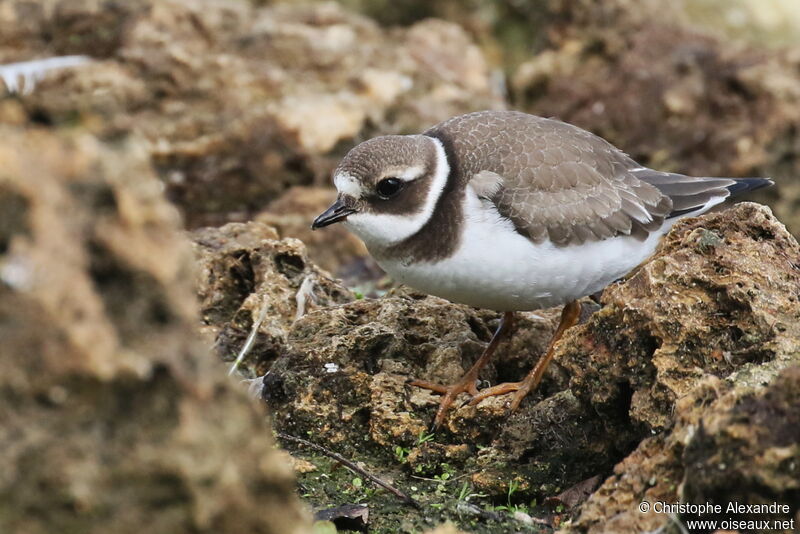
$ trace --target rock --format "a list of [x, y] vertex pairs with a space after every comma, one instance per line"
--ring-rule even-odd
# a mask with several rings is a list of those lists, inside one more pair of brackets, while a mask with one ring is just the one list
[[679, 460], [673, 456], [667, 448], [665, 434], [653, 437], [644, 439], [635, 450], [614, 468], [614, 473], [589, 499], [581, 508], [579, 516], [563, 530], [567, 532], [622, 532], [631, 531], [646, 532], [664, 523], [664, 517], [650, 508], [643, 514], [638, 507], [643, 500], [650, 504], [658, 502], [677, 502], [676, 488], [682, 474]]
[[0, 296], [0, 473], [0, 532], [140, 532], [144, 524], [152, 532], [234, 532], [309, 533], [310, 517], [294, 495], [293, 472], [275, 450], [261, 411], [223, 380], [223, 371], [198, 338], [191, 249], [181, 232], [177, 211], [164, 200], [162, 186], [151, 170], [146, 150], [135, 138], [120, 138], [107, 143], [87, 134], [0, 126]]
[[[434, 411], [434, 396], [417, 389], [409, 389], [404, 383], [410, 378], [417, 377], [446, 382], [457, 379], [462, 373], [463, 362], [477, 358], [496, 327], [497, 313], [477, 311], [405, 290], [399, 290], [382, 299], [363, 299], [338, 307], [316, 310], [295, 322], [289, 332], [288, 351], [277, 360], [271, 371], [273, 380], [266, 386], [265, 395], [279, 400], [271, 403], [278, 419], [286, 419], [286, 430], [303, 434], [308, 429], [334, 443], [361, 439], [364, 429], [359, 425], [368, 425], [371, 439], [375, 444], [388, 447], [393, 444], [412, 445], [426, 428]], [[543, 347], [553, 326], [550, 319], [523, 319], [520, 323], [530, 329], [521, 334], [521, 343]], [[514, 355], [519, 359], [503, 358], [508, 371], [522, 367], [520, 360], [526, 355]], [[469, 430], [470, 437], [487, 439], [478, 426]], [[483, 376], [494, 381], [498, 373], [490, 368]], [[327, 372], [325, 364], [336, 364], [337, 373]], [[465, 407], [455, 413], [465, 411], [475, 417], [475, 408]], [[336, 414], [335, 419], [319, 420], [321, 414]]]
[[742, 520], [777, 520], [800, 519], [800, 419], [800, 366], [795, 365], [780, 372], [772, 384], [762, 388], [760, 384], [748, 388], [743, 385], [755, 377], [743, 375], [740, 382], [741, 386], [721, 395], [711, 408], [699, 421], [682, 413], [691, 411], [690, 407], [680, 406], [682, 414], [679, 428], [685, 430], [684, 439], [685, 447], [682, 459], [685, 469], [680, 496], [688, 502], [701, 502], [769, 504], [775, 502], [787, 505], [791, 511], [787, 513], [738, 513]]
[[317, 467], [312, 463], [302, 459], [293, 457], [287, 455], [288, 459], [290, 462], [295, 472], [300, 474], [304, 474], [316, 471]]
[[[633, 453], [615, 468], [615, 472], [583, 507], [578, 518], [566, 531], [572, 532], [651, 531], [667, 526], [670, 519], [652, 510], [643, 514], [637, 509], [641, 501], [696, 504], [713, 503], [722, 505], [722, 513], [681, 514], [681, 519], [754, 521], [759, 520], [800, 521], [798, 490], [800, 455], [797, 415], [800, 404], [800, 367], [796, 365], [778, 371], [780, 366], [771, 365], [762, 370], [754, 383], [752, 370], [746, 369], [725, 380], [709, 376], [676, 405], [676, 423], [672, 432], [645, 439]], [[729, 512], [728, 503], [755, 504], [770, 504], [774, 502], [786, 506], [786, 511], [775, 513]]]
[[[646, 531], [657, 529], [668, 521], [664, 514], [638, 512], [639, 502], [754, 503], [778, 501], [792, 506], [792, 512], [780, 519], [791, 519], [797, 512], [797, 470], [800, 463], [796, 425], [788, 411], [800, 407], [795, 383], [800, 356], [798, 282], [800, 278], [800, 247], [764, 206], [745, 203], [718, 214], [678, 223], [654, 258], [624, 283], [612, 286], [602, 295], [606, 306], [566, 340], [560, 361], [573, 372], [570, 388], [608, 418], [609, 425], [624, 405], [634, 427], [643, 427], [642, 438], [652, 431], [658, 435], [644, 439], [584, 506], [572, 529], [579, 532]], [[641, 349], [650, 352], [650, 356], [630, 357]], [[740, 516], [735, 519], [767, 519]], [[647, 343], [630, 344], [637, 339]]]
[[477, 109], [503, 107], [502, 97], [490, 82], [489, 69], [480, 51], [458, 25], [441, 21], [424, 21], [410, 28], [384, 31], [370, 20], [344, 10], [335, 4], [257, 6], [247, 0], [158, 2], [154, 0], [114, 3], [85, 0], [50, 0], [40, 7], [20, 0], [6, 4], [0, 14], [0, 28], [12, 29], [0, 41], [0, 58], [24, 59], [59, 54], [88, 54], [97, 60], [89, 66], [62, 70], [45, 76], [33, 93], [19, 98], [29, 118], [38, 122], [79, 124], [104, 135], [133, 129], [149, 142], [148, 149], [171, 198], [181, 207], [190, 226], [241, 220], [260, 210], [290, 186], [328, 182], [331, 169], [343, 152], [361, 138], [379, 133], [417, 132], [453, 115]]
[[258, 214], [254, 220], [275, 227], [281, 237], [291, 237], [301, 240], [308, 249], [308, 254], [312, 261], [329, 272], [352, 281], [356, 280], [380, 278], [382, 272], [369, 255], [363, 243], [353, 234], [340, 225], [333, 225], [320, 232], [310, 230], [311, 222], [334, 202], [336, 195], [335, 189], [324, 187], [307, 187], [297, 186], [289, 189], [281, 196], [267, 206], [266, 210]]
[[258, 358], [245, 362], [246, 374], [257, 377], [265, 374], [274, 359], [286, 351], [287, 332], [296, 319], [316, 307], [345, 302], [354, 298], [350, 292], [330, 279], [329, 275], [312, 264], [302, 243], [292, 238], [280, 240], [274, 228], [256, 222], [246, 223], [231, 223], [219, 228], [204, 228], [192, 232], [197, 261], [200, 267], [198, 278], [198, 291], [202, 318], [208, 334], [216, 340], [215, 349], [219, 357], [226, 361], [234, 360], [254, 326], [258, 329], [251, 353]]
[[[497, 313], [475, 310], [401, 288], [380, 299], [365, 299], [314, 310], [289, 326], [285, 352], [278, 356], [264, 381], [264, 394], [282, 432], [311, 436], [346, 453], [386, 466], [379, 458], [393, 454], [409, 472], [430, 476], [464, 472], [473, 491], [501, 498], [512, 486], [520, 499], [552, 497], [590, 478], [615, 473], [587, 503], [573, 528], [610, 528], [608, 506], [598, 495], [618, 499], [618, 509], [646, 498], [674, 496], [684, 474], [681, 455], [674, 452], [681, 404], [712, 380], [737, 382], [749, 376], [767, 383], [800, 355], [800, 300], [800, 247], [766, 207], [745, 203], [705, 217], [680, 221], [665, 239], [656, 255], [627, 279], [608, 288], [602, 296], [603, 309], [585, 302], [588, 317], [583, 324], [570, 330], [556, 350], [555, 362], [539, 389], [512, 415], [508, 415], [505, 397], [487, 399], [476, 406], [456, 405], [435, 437], [425, 437], [439, 397], [405, 384], [411, 377], [449, 383], [459, 377], [484, 348], [498, 319]], [[510, 345], [501, 345], [496, 360], [480, 377], [492, 383], [522, 378], [546, 346], [557, 318], [558, 309], [522, 315]], [[620, 515], [615, 521], [636, 526], [650, 525], [648, 515]], [[705, 404], [697, 403], [698, 413], [705, 414]], [[664, 483], [649, 483], [653, 475]], [[760, 491], [750, 485], [750, 496]]]
[[[452, 410], [445, 430], [437, 433], [436, 443], [421, 442], [439, 401], [437, 396], [405, 384], [415, 376], [448, 384], [457, 379], [485, 347], [498, 320], [497, 313], [476, 310], [399, 289], [383, 299], [363, 299], [332, 308], [321, 308], [299, 319], [290, 328], [286, 352], [277, 358], [264, 382], [264, 392], [280, 430], [297, 435], [311, 435], [355, 455], [384, 454], [399, 446], [411, 450], [407, 465], [417, 474], [441, 475], [443, 463], [458, 471], [475, 471], [468, 479], [478, 491], [503, 494], [511, 477], [521, 479], [526, 493], [553, 491], [562, 485], [583, 480], [603, 469], [610, 469], [624, 451], [615, 447], [620, 437], [606, 432], [601, 421], [579, 403], [569, 391], [529, 404], [510, 418], [502, 398], [486, 400], [477, 407], [465, 406]], [[521, 313], [511, 351], [505, 348], [481, 378], [495, 382], [522, 378], [545, 348], [554, 327], [558, 309], [540, 313], [543, 317]], [[566, 377], [554, 367], [533, 398], [540, 400], [566, 387]]]
[[658, 253], [623, 284], [611, 285], [603, 294], [604, 307], [582, 328], [574, 328], [558, 361], [571, 373], [570, 390], [601, 413], [619, 413], [620, 406], [628, 406], [627, 416], [645, 432], [660, 431], [671, 426], [673, 405], [707, 375], [726, 377], [737, 368], [786, 358], [800, 351], [800, 306], [797, 293], [800, 276], [797, 260], [800, 252], [796, 241], [765, 207], [743, 202], [724, 212], [705, 217], [680, 221], [664, 241]]

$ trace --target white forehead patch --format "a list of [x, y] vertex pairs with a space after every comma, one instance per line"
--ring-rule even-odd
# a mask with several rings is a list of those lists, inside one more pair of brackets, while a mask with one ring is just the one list
[[342, 172], [337, 172], [334, 176], [334, 184], [339, 193], [347, 195], [357, 199], [361, 197], [362, 193], [362, 188], [358, 180], [349, 174]]

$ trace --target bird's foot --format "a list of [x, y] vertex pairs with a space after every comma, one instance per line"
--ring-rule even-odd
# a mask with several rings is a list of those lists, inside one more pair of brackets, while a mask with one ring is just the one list
[[505, 312], [501, 321], [489, 344], [480, 357], [466, 373], [454, 384], [446, 386], [431, 382], [420, 380], [412, 381], [408, 384], [430, 390], [443, 395], [432, 426], [435, 429], [440, 427], [448, 410], [460, 393], [468, 393], [474, 397], [478, 392], [476, 384], [480, 371], [486, 366], [504, 335], [512, 329], [513, 319], [513, 312]]
[[472, 406], [489, 397], [502, 395], [516, 391], [511, 400], [510, 411], [515, 412], [522, 400], [536, 385], [533, 380], [527, 378], [520, 382], [510, 382], [501, 384], [481, 390], [477, 390], [476, 381], [471, 377], [465, 376], [457, 383], [447, 386], [432, 382], [420, 380], [412, 380], [409, 385], [420, 387], [443, 395], [432, 426], [434, 429], [439, 428], [444, 421], [447, 412], [460, 393], [467, 393], [472, 397], [468, 404]]
[[539, 360], [536, 365], [522, 381], [503, 383], [483, 390], [471, 399], [470, 405], [474, 405], [486, 398], [515, 392], [510, 404], [510, 412], [516, 411], [524, 398], [537, 387], [554, 355], [554, 349], [556, 344], [561, 338], [567, 329], [578, 323], [582, 306], [576, 301], [572, 301], [563, 308], [560, 321], [546, 352]]
[[430, 390], [443, 395], [432, 426], [435, 429], [440, 427], [443, 422], [448, 410], [460, 393], [467, 393], [474, 397], [479, 394], [476, 384], [476, 378], [470, 375], [474, 373], [468, 373], [460, 380], [454, 384], [447, 386], [428, 381], [416, 380], [409, 382], [410, 385]]

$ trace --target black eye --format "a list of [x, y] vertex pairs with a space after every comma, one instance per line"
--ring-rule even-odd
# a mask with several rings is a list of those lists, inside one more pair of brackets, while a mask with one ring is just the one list
[[388, 199], [396, 195], [402, 189], [403, 183], [402, 181], [396, 178], [387, 178], [382, 180], [377, 184], [376, 189], [379, 196], [383, 199]]

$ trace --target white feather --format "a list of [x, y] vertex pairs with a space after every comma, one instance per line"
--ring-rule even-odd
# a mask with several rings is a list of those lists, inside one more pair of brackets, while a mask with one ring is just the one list
[[403, 181], [408, 182], [421, 177], [425, 170], [423, 166], [413, 166], [405, 169], [399, 170], [397, 172], [391, 173], [391, 177], [397, 178]]
[[363, 192], [362, 188], [358, 180], [354, 177], [347, 173], [341, 172], [337, 172], [334, 176], [333, 180], [338, 192], [355, 198], [360, 198]]
[[628, 273], [653, 253], [660, 238], [676, 220], [668, 221], [643, 242], [627, 235], [581, 245], [556, 246], [550, 241], [537, 245], [515, 231], [511, 222], [501, 217], [491, 203], [481, 199], [468, 187], [464, 206], [465, 220], [461, 243], [453, 255], [438, 262], [405, 262], [400, 259], [392, 260], [380, 259], [379, 264], [393, 277], [408, 285], [431, 294], [473, 306], [501, 311], [530, 310], [559, 305], [595, 292]]
[[469, 182], [468, 187], [471, 187], [478, 196], [484, 198], [490, 198], [496, 194], [499, 191], [503, 184], [503, 177], [496, 173], [484, 170], [474, 175]]

